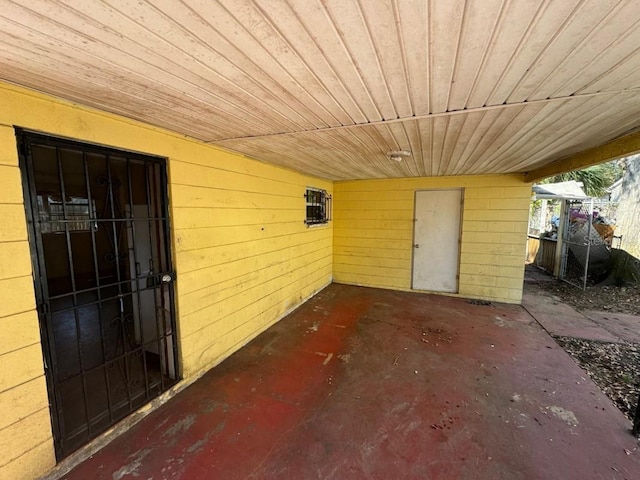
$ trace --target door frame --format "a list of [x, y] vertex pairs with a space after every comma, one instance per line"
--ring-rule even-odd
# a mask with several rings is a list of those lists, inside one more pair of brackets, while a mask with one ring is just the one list
[[[166, 220], [162, 229], [162, 234], [165, 238], [165, 252], [167, 267], [173, 278], [169, 290], [170, 321], [174, 339], [173, 344], [173, 359], [176, 379], [168, 388], [182, 379], [182, 367], [179, 361], [180, 356], [178, 339], [175, 282], [174, 252], [169, 211], [168, 158], [159, 156], [131, 151], [35, 131], [15, 126], [15, 133], [27, 224], [27, 232], [32, 268], [32, 275], [39, 326], [50, 415], [56, 461], [59, 462], [74, 452], [65, 453], [62, 446], [61, 405], [60, 391], [56, 386], [54, 372], [57, 362], [53, 346], [53, 333], [51, 325], [51, 310], [48, 302], [49, 296], [46, 280], [46, 271], [42, 238], [34, 213], [37, 207], [34, 165], [31, 159], [29, 145], [34, 140], [39, 144], [60, 148], [65, 146], [85, 152], [94, 152], [107, 155], [111, 154], [158, 164], [161, 181], [164, 187], [160, 197], [162, 204], [160, 208]], [[106, 432], [123, 419], [133, 414], [134, 410], [112, 424], [101, 432], [89, 437], [85, 445]]]
[[[414, 192], [413, 219], [412, 218], [413, 230], [411, 248], [411, 289], [414, 290], [424, 292], [432, 292], [440, 294], [444, 294], [455, 295], [459, 294], [460, 288], [459, 288], [462, 240], [465, 191], [465, 187], [444, 187], [440, 188], [432, 188], [416, 189]], [[460, 217], [458, 233], [458, 258], [456, 274], [456, 288], [455, 292], [446, 292], [427, 290], [417, 289], [414, 284], [415, 252], [416, 239], [417, 205], [417, 196], [419, 192], [424, 192], [426, 191], [460, 191]]]

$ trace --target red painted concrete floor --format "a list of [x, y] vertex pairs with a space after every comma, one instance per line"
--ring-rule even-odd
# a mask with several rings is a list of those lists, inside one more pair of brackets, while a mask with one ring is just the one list
[[640, 479], [640, 450], [629, 432], [630, 423], [521, 307], [506, 305], [476, 305], [462, 299], [354, 287], [333, 284], [70, 473], [68, 479], [350, 479]]

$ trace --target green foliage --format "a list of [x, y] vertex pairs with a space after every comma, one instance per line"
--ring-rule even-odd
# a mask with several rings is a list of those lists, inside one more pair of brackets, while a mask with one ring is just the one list
[[602, 164], [593, 166], [580, 170], [565, 173], [546, 178], [540, 183], [555, 183], [573, 180], [583, 183], [583, 189], [588, 196], [598, 197], [602, 196], [606, 193], [606, 189], [622, 176], [622, 169], [618, 161], [613, 161]]

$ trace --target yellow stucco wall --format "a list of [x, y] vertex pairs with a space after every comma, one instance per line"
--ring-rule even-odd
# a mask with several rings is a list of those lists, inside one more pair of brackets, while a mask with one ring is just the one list
[[[5, 124], [0, 126], [0, 452], [0, 478], [32, 478], [51, 467], [55, 463], [43, 360], [40, 339], [38, 319], [35, 309], [30, 251], [27, 236], [23, 197], [14, 130]], [[5, 107], [0, 107], [1, 117]]]
[[334, 252], [333, 275], [336, 282], [392, 289], [411, 290], [414, 196], [416, 190], [451, 188], [464, 188], [464, 194], [460, 265], [459, 296], [515, 303], [521, 301], [524, 270], [524, 262], [530, 193], [530, 184], [524, 182], [523, 175], [506, 176], [472, 176], [336, 182], [334, 186]]
[[0, 83], [0, 293], [0, 329], [0, 478], [32, 478], [47, 471], [55, 462], [33, 285], [14, 126], [99, 144], [161, 156], [169, 158], [169, 190], [177, 296], [180, 361], [184, 379], [193, 378], [222, 360], [269, 326], [289, 310], [331, 281], [332, 259], [332, 225], [308, 228], [304, 225], [305, 209], [304, 194], [306, 185], [332, 190], [331, 183], [251, 160], [160, 129], [58, 100], [17, 87]]
[[[28, 90], [0, 83], [0, 326], [0, 478], [32, 478], [50, 469], [55, 463], [34, 292], [14, 126], [168, 158], [170, 210], [174, 259], [177, 272], [177, 297], [180, 362], [184, 379], [191, 379], [221, 361], [331, 280], [347, 283], [406, 290], [411, 288], [414, 191], [433, 188], [464, 188], [464, 203], [459, 295], [508, 302], [520, 302], [530, 189], [521, 176], [491, 176], [379, 180], [330, 183], [235, 155], [167, 131], [58, 100]], [[328, 226], [308, 228], [303, 223], [305, 208], [303, 196], [306, 185], [333, 191], [334, 221]]]

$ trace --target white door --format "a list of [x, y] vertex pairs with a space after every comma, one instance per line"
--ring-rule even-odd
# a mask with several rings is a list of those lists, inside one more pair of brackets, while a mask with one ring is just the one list
[[461, 214], [462, 190], [455, 190], [439, 190], [417, 191], [415, 197], [415, 211], [413, 257], [413, 289], [446, 292], [458, 292], [459, 247]]

